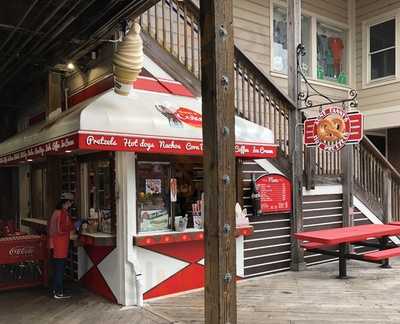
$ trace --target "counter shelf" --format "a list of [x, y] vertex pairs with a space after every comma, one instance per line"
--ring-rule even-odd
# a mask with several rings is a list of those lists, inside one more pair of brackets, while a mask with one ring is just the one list
[[[147, 246], [161, 244], [166, 244], [183, 242], [196, 241], [204, 240], [204, 233], [203, 229], [188, 229], [185, 231], [179, 232], [175, 231], [163, 232], [156, 232], [142, 233], [138, 234], [133, 237], [133, 244], [137, 246]], [[236, 228], [235, 236], [248, 236], [253, 234], [253, 226], [241, 226]]]
[[98, 232], [92, 233], [84, 232], [79, 235], [79, 240], [82, 245], [103, 246], [116, 246], [116, 235], [112, 234]]

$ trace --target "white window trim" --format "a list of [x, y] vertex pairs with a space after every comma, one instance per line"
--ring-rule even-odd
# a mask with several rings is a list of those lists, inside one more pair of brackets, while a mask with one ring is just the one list
[[[400, 10], [396, 10], [395, 12], [392, 11], [362, 22], [362, 89], [364, 89], [382, 86], [398, 82], [400, 81], [400, 14]], [[372, 80], [371, 79], [370, 57], [369, 53], [370, 43], [370, 27], [390, 20], [395, 18], [395, 47], [395, 75], [388, 76]]]
[[[350, 28], [348, 24], [336, 21], [328, 17], [324, 16], [302, 9], [302, 15], [310, 17], [311, 31], [311, 52], [309, 57], [310, 61], [310, 66], [311, 72], [307, 79], [313, 84], [320, 85], [342, 90], [347, 90], [351, 88], [350, 78], [351, 66], [351, 52], [350, 47], [354, 45], [350, 41]], [[346, 34], [346, 68], [348, 74], [347, 85], [343, 85], [330, 80], [321, 80], [317, 78], [317, 42], [316, 38], [317, 30], [317, 23], [318, 21], [344, 30]], [[274, 57], [273, 48], [273, 39], [274, 35], [273, 26], [273, 11], [275, 5], [283, 8], [287, 8], [287, 3], [279, 0], [270, 0], [270, 72], [271, 76], [283, 78], [287, 78], [287, 74], [273, 70], [273, 61]]]

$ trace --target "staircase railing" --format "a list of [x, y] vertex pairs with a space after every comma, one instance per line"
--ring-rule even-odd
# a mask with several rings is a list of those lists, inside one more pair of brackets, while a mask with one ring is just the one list
[[[274, 84], [272, 80], [259, 69], [236, 45], [234, 62], [235, 74], [235, 108], [238, 115], [253, 122], [271, 129], [280, 148], [279, 153], [288, 160], [289, 148], [289, 115], [295, 107], [294, 103]], [[159, 44], [173, 59], [196, 79], [201, 80], [201, 46], [199, 12], [198, 6], [190, 0], [181, 1], [175, 0], [162, 0], [140, 16], [140, 23], [144, 32]], [[400, 175], [396, 170], [374, 146], [366, 137], [360, 144], [353, 146], [354, 160], [353, 170], [354, 182], [358, 192], [363, 192], [365, 198], [369, 204], [378, 206], [382, 214], [389, 203], [394, 220], [400, 219]], [[328, 178], [333, 177], [337, 179], [343, 174], [340, 152], [325, 152], [317, 149], [312, 151], [312, 156], [307, 156], [307, 162], [316, 167], [313, 172], [317, 176]], [[390, 188], [384, 188], [389, 180]]]
[[353, 147], [354, 156], [353, 173], [353, 177], [355, 185], [364, 192], [366, 199], [373, 202], [382, 208], [383, 218], [388, 216], [384, 214], [390, 213], [393, 220], [400, 220], [400, 174], [373, 144], [366, 136], [361, 143]]
[[[274, 84], [272, 80], [261, 71], [239, 48], [235, 45], [235, 59], [234, 63], [235, 73], [235, 108], [238, 115], [260, 125], [267, 127], [274, 133], [276, 143], [278, 143], [280, 156], [287, 157], [289, 152], [289, 130], [289, 115], [296, 105]], [[158, 4], [152, 7], [140, 17], [140, 23], [144, 32], [152, 38], [180, 64], [196, 78], [201, 80], [200, 50], [201, 46], [199, 14], [199, 9], [196, 4], [190, 1], [161, 0]]]

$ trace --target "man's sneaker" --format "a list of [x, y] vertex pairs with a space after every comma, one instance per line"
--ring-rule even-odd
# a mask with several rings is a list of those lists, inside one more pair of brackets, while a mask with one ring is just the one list
[[72, 298], [70, 297], [72, 296], [61, 293], [56, 293], [55, 295], [54, 293], [54, 298], [57, 299], [65, 299]]

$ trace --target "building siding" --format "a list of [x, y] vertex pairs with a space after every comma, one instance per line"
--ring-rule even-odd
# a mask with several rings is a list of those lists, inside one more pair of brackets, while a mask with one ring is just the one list
[[[370, 88], [363, 88], [363, 76], [366, 72], [366, 62], [363, 62], [363, 51], [367, 51], [366, 45], [363, 49], [363, 22], [370, 20], [385, 14], [392, 13], [400, 9], [400, 2], [397, 0], [382, 0], [378, 1], [372, 0], [356, 0], [356, 81], [357, 89], [359, 89], [359, 106], [362, 111], [365, 112], [368, 119], [368, 114], [374, 111], [374, 115], [380, 109], [387, 108], [393, 111], [400, 111], [400, 83], [398, 82], [378, 86]], [[382, 111], [381, 118], [384, 118], [384, 112]]]
[[[235, 44], [266, 74], [271, 75], [271, 6], [272, 2], [269, 0], [234, 0], [234, 30]], [[303, 10], [309, 13], [324, 17], [329, 20], [342, 24], [348, 24], [348, 0], [331, 1], [325, 0], [303, 0]], [[324, 86], [323, 84], [315, 87], [329, 96], [336, 97], [345, 97], [347, 93], [346, 88]], [[288, 82], [285, 76], [272, 73], [272, 78], [281, 90], [287, 93]], [[286, 1], [277, 1], [276, 3], [284, 5]]]

